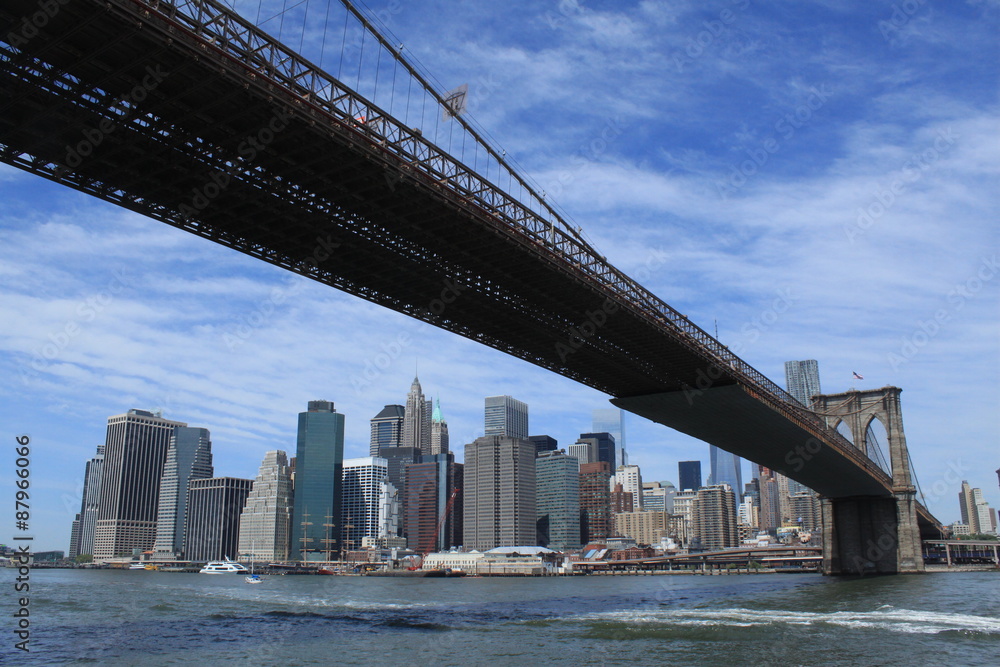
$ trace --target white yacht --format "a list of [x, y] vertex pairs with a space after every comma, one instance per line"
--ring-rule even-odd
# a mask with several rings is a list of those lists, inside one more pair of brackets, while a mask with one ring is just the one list
[[215, 561], [209, 562], [198, 572], [206, 574], [217, 574], [244, 573], [248, 572], [247, 568], [241, 564], [230, 560], [227, 558], [223, 561]]

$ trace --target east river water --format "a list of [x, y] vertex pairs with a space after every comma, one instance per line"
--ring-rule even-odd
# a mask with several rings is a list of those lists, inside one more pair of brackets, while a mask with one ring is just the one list
[[8, 664], [183, 665], [611, 665], [1000, 665], [1000, 573], [956, 573], [844, 579], [805, 574], [734, 576], [633, 576], [528, 578], [402, 579], [324, 576], [271, 576], [261, 585], [246, 585], [242, 576], [99, 570], [32, 570], [30, 584], [31, 654], [15, 651], [10, 612], [16, 609], [13, 581], [16, 570], [0, 570], [6, 632], [0, 654]]

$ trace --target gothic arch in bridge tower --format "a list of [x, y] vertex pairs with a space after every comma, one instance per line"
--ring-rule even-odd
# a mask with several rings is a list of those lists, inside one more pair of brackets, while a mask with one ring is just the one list
[[[832, 428], [836, 429], [869, 457], [876, 461], [875, 452], [869, 449], [868, 430], [873, 421], [877, 420], [885, 430], [889, 459], [886, 463], [893, 478], [894, 490], [913, 488], [909, 466], [909, 460], [903, 427], [900, 400], [901, 388], [887, 386], [880, 389], [860, 391], [854, 390], [838, 394], [818, 395], [812, 397], [814, 411]], [[844, 431], [845, 426], [850, 434], [850, 438]]]
[[841, 435], [852, 444], [855, 444], [854, 437], [850, 427], [848, 423], [843, 420], [837, 422], [835, 429]]
[[[812, 396], [812, 408], [830, 428], [836, 430], [892, 477], [892, 498], [874, 497], [833, 498], [824, 500], [824, 566], [827, 573], [918, 572], [924, 570], [919, 530], [917, 522], [916, 489], [912, 481], [907, 447], [903, 427], [899, 388], [888, 386], [880, 389]], [[886, 458], [869, 436], [869, 430], [876, 421], [885, 432]]]

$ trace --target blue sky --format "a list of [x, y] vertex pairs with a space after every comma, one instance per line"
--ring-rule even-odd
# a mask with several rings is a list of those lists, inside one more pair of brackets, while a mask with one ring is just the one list
[[[434, 2], [395, 0], [368, 6], [445, 90], [469, 83], [469, 112], [607, 258], [708, 330], [781, 385], [785, 359], [818, 359], [823, 391], [900, 386], [909, 450], [931, 510], [947, 523], [958, 519], [957, 492], [965, 478], [998, 508], [1000, 335], [997, 263], [1000, 159], [996, 1], [941, 3], [919, 2]], [[483, 396], [508, 393], [530, 404], [532, 433], [548, 433], [565, 445], [590, 428], [590, 409], [608, 406], [603, 394], [460, 338], [12, 168], [0, 165], [0, 421], [8, 445], [21, 432], [33, 437], [33, 520], [37, 548], [66, 548], [85, 463], [103, 439], [106, 417], [137, 407], [212, 430], [217, 475], [252, 477], [266, 449], [294, 450], [296, 415], [311, 398], [331, 399], [347, 417], [347, 456], [367, 454], [368, 421], [386, 403], [403, 403], [417, 364], [425, 392], [440, 398], [455, 450], [482, 432]], [[627, 422], [629, 452], [647, 479], [676, 481], [677, 460], [708, 459], [707, 445], [630, 415]], [[312, 2], [302, 48], [318, 62], [325, 2]], [[371, 383], [363, 382], [366, 364], [399, 349]], [[297, 18], [289, 13], [282, 37], [298, 45]], [[335, 69], [338, 44], [324, 49], [323, 66]], [[13, 455], [3, 473], [3, 488], [12, 489]], [[258, 3], [236, 3], [253, 18]]]

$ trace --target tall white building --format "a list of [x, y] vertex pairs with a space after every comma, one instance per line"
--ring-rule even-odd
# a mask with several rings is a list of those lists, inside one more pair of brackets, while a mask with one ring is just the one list
[[382, 541], [398, 537], [400, 530], [400, 514], [401, 514], [398, 489], [391, 483], [387, 481], [382, 481], [380, 488], [378, 523], [379, 528], [378, 539]]
[[786, 386], [788, 391], [794, 398], [807, 407], [811, 405], [811, 396], [821, 393], [817, 360], [806, 360], [802, 361], [785, 361]]
[[675, 495], [673, 501], [674, 505], [673, 514], [673, 518], [671, 524], [674, 528], [673, 535], [679, 542], [686, 546], [689, 544], [692, 530], [691, 525], [693, 510], [693, 504], [698, 492], [689, 490]]
[[364, 538], [375, 539], [384, 531], [380, 519], [383, 496], [383, 485], [388, 479], [388, 460], [378, 457], [362, 457], [343, 460], [342, 495], [342, 519], [340, 529], [345, 550], [361, 548]]
[[567, 454], [578, 459], [580, 464], [593, 463], [598, 462], [598, 443], [596, 439], [592, 438], [581, 438], [575, 443], [571, 445], [567, 448]]
[[265, 454], [240, 517], [238, 551], [241, 560], [259, 562], [279, 562], [288, 560], [291, 531], [291, 521], [293, 504], [291, 475], [286, 452], [281, 450], [272, 450]]
[[528, 424], [528, 407], [526, 403], [505, 395], [503, 396], [485, 397], [485, 436], [503, 436], [520, 439], [528, 438], [529, 429]]
[[610, 489], [614, 490], [616, 484], [622, 484], [622, 492], [628, 492], [632, 493], [633, 503], [632, 511], [638, 511], [643, 509], [643, 485], [639, 466], [635, 465], [622, 465], [617, 468], [610, 482]]
[[971, 488], [967, 481], [963, 481], [959, 495], [962, 523], [967, 524], [972, 534], [979, 534], [996, 532], [996, 520], [992, 509], [984, 498], [981, 488]]

